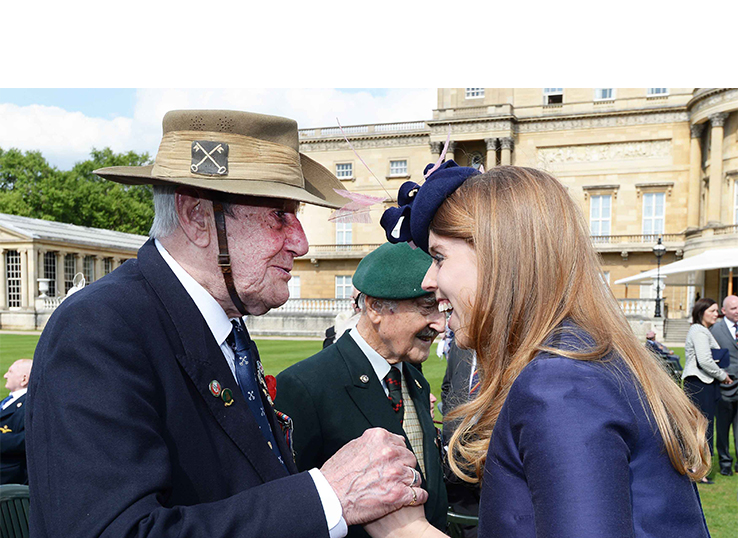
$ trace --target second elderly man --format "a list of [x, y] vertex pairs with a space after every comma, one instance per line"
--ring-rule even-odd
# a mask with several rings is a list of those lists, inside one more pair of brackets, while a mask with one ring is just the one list
[[[437, 433], [430, 414], [430, 391], [428, 383], [416, 366], [428, 358], [432, 342], [445, 327], [444, 315], [439, 312], [434, 296], [421, 289], [421, 283], [432, 259], [420, 249], [414, 250], [406, 244], [386, 243], [364, 258], [359, 265], [352, 282], [360, 292], [361, 315], [356, 328], [346, 333], [333, 345], [287, 369], [278, 376], [275, 408], [289, 415], [294, 423], [294, 450], [298, 470], [318, 467], [348, 442], [359, 437], [369, 428], [381, 427], [404, 437], [418, 459], [417, 480], [429, 492], [425, 510], [427, 519], [440, 529], [445, 529], [447, 505]], [[354, 538], [368, 536], [360, 526], [350, 526], [348, 536]]]

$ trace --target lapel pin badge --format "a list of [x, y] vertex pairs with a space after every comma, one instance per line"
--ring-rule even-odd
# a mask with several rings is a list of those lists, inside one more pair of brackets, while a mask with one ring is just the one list
[[224, 402], [224, 405], [227, 407], [233, 404], [234, 403], [233, 396], [231, 389], [227, 388], [223, 388], [221, 391], [221, 398]]
[[416, 386], [420, 389], [422, 389], [421, 385], [417, 379], [415, 381]]
[[212, 395], [218, 398], [221, 394], [222, 388], [220, 384], [217, 380], [212, 380], [209, 385], [209, 389]]
[[369, 381], [369, 376], [365, 374], [362, 374], [360, 377], [360, 381], [365, 384], [367, 384]]

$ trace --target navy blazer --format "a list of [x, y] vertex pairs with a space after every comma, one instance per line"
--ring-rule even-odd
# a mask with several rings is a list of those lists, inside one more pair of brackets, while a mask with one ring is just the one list
[[[480, 511], [480, 537], [575, 538], [579, 537], [640, 538], [709, 537], [696, 486], [687, 476], [679, 474], [671, 464], [650, 410], [644, 410], [639, 397], [640, 390], [619, 357], [615, 356], [608, 363], [580, 361], [540, 352], [523, 370], [514, 382], [500, 414], [491, 438], [483, 482]], [[576, 350], [586, 333], [569, 325], [556, 348]]]
[[[361, 436], [368, 428], [381, 427], [391, 432], [405, 437], [408, 448], [412, 450], [399, 419], [392, 409], [382, 386], [371, 364], [347, 331], [336, 343], [281, 372], [277, 378], [277, 394], [275, 408], [289, 415], [294, 421], [293, 439], [296, 460], [299, 470], [319, 467], [346, 443]], [[425, 508], [426, 518], [439, 529], [445, 529], [447, 504], [437, 431], [430, 415], [430, 388], [422, 374], [413, 366], [406, 363], [404, 368], [409, 392], [414, 404], [423, 433], [423, 448], [426, 472], [422, 486], [430, 493]], [[364, 537], [368, 536], [361, 526], [350, 526], [349, 537]]]
[[25, 413], [27, 392], [15, 400], [5, 409], [0, 412], [0, 484], [28, 484], [25, 445]]
[[[33, 537], [140, 537], [328, 537], [328, 531], [320, 499], [309, 474], [297, 474], [292, 458], [284, 458], [290, 470], [285, 469], [265, 443], [219, 347], [196, 306], [150, 240], [139, 251], [137, 260], [129, 260], [114, 272], [65, 300], [51, 317], [37, 347], [29, 391], [27, 446], [31, 497], [30, 525]], [[230, 407], [208, 390], [212, 379], [233, 391], [234, 402]], [[265, 405], [283, 455], [290, 453], [269, 406]]]

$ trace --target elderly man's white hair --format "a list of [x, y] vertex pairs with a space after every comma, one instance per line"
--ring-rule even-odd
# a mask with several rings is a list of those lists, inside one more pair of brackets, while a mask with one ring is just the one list
[[175, 202], [175, 186], [169, 186], [153, 185], [153, 197], [155, 214], [153, 223], [149, 232], [149, 236], [153, 238], [161, 238], [166, 237], [174, 233], [178, 227], [179, 223]]

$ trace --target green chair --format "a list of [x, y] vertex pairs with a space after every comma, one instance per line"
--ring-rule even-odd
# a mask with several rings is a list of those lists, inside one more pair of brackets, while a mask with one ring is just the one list
[[6, 485], [0, 485], [0, 537], [5, 538], [29, 538], [29, 527], [28, 523], [29, 513], [29, 487], [25, 485], [8, 484]]
[[448, 534], [453, 538], [463, 538], [462, 526], [478, 526], [478, 517], [476, 516], [464, 515], [455, 513], [449, 510], [447, 514], [447, 518]]

